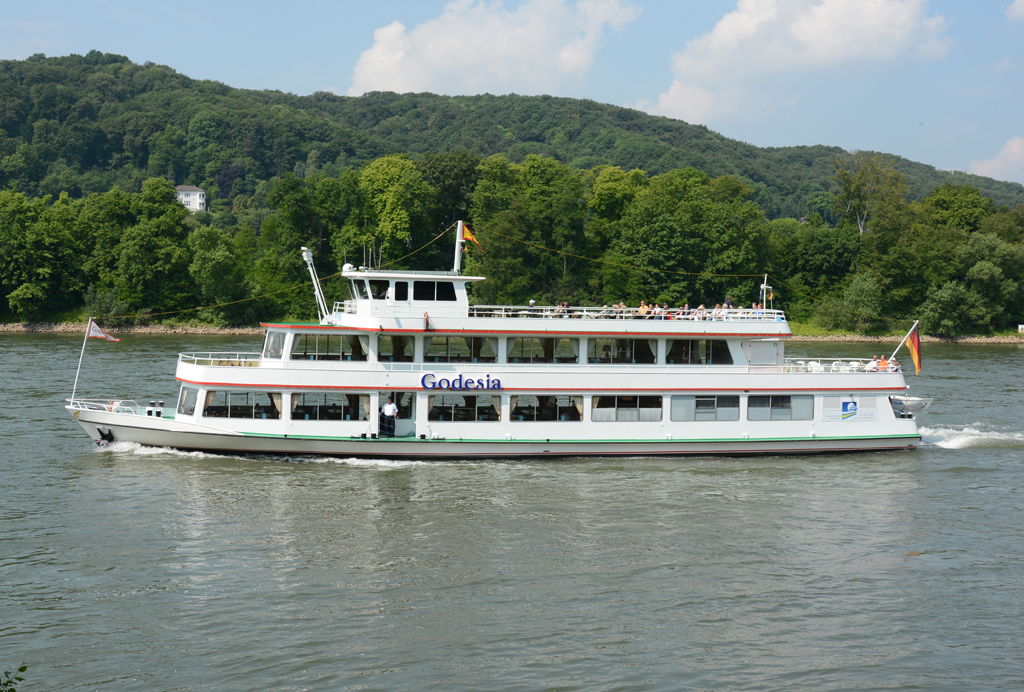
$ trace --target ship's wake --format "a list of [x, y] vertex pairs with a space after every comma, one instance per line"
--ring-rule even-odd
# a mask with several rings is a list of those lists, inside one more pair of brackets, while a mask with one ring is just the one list
[[919, 427], [923, 442], [929, 444], [948, 449], [959, 449], [981, 447], [1003, 448], [1024, 447], [1024, 432], [1016, 431], [1003, 431], [987, 429], [981, 423], [958, 428], [934, 427]]

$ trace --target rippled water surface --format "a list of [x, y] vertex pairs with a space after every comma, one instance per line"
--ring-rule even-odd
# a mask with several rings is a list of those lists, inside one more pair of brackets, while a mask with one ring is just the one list
[[[1024, 689], [1024, 540], [1022, 349], [1013, 346], [925, 346], [925, 373], [910, 378], [911, 394], [938, 398], [922, 421], [926, 445], [917, 452], [805, 458], [570, 460], [554, 462], [422, 463], [311, 459], [248, 459], [171, 452], [123, 444], [99, 451], [60, 406], [70, 392], [81, 343], [79, 337], [0, 335], [0, 431], [0, 670], [27, 663], [25, 689], [212, 690], [676, 690]], [[118, 344], [89, 343], [80, 388], [82, 395], [175, 399], [174, 354], [181, 350], [255, 350], [257, 338], [128, 336]], [[864, 356], [877, 346], [791, 344], [788, 355]]]

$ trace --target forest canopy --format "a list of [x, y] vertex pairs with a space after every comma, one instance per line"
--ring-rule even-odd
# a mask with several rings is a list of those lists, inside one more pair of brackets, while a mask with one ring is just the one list
[[[0, 63], [0, 320], [32, 320], [85, 313], [118, 321], [194, 318], [223, 325], [315, 316], [309, 289], [299, 247], [312, 248], [322, 277], [336, 273], [345, 262], [441, 270], [451, 265], [452, 236], [427, 244], [459, 219], [469, 221], [485, 252], [470, 249], [465, 270], [489, 277], [474, 287], [474, 302], [568, 301], [580, 304], [651, 301], [713, 305], [727, 297], [749, 305], [767, 272], [775, 283], [776, 302], [793, 318], [837, 329], [880, 331], [919, 316], [926, 331], [936, 334], [982, 333], [1024, 321], [1024, 186], [939, 171], [895, 157], [823, 147], [760, 149], [721, 137], [705, 128], [586, 101], [540, 97], [370, 94], [360, 98], [236, 90], [219, 83], [193, 81], [167, 68], [94, 52], [84, 55]], [[212, 200], [211, 211], [192, 215], [175, 199], [175, 184], [198, 184]], [[343, 281], [327, 280], [330, 299], [346, 298]]]

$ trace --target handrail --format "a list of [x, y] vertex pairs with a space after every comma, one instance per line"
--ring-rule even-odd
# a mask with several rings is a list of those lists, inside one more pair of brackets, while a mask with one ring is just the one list
[[871, 370], [866, 368], [872, 360], [861, 358], [839, 359], [834, 357], [828, 358], [802, 358], [786, 357], [783, 368], [783, 372], [798, 373], [864, 373], [869, 374], [903, 372], [898, 364], [884, 369], [877, 369]]
[[102, 411], [113, 413], [122, 413], [134, 415], [141, 415], [138, 410], [145, 410], [134, 400], [85, 399], [77, 397], [73, 399], [66, 399], [69, 408], [81, 410]]
[[621, 308], [582, 306], [479, 305], [468, 306], [441, 302], [431, 304], [419, 303], [414, 311], [411, 303], [391, 303], [380, 300], [349, 300], [334, 302], [333, 314], [359, 314], [361, 308], [371, 316], [413, 316], [421, 307], [436, 317], [536, 318], [619, 319], [678, 320], [736, 322], [787, 322], [784, 311], [771, 309], [693, 309], [686, 311], [679, 309], [648, 311], [641, 315], [639, 308], [629, 307]]
[[197, 365], [221, 367], [258, 367], [262, 357], [260, 352], [196, 352], [192, 353], [179, 353], [179, 362]]

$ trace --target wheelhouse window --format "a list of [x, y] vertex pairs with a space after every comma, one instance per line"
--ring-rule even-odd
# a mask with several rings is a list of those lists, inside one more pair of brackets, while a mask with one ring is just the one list
[[428, 420], [435, 421], [445, 421], [466, 422], [473, 421], [488, 422], [501, 421], [501, 397], [497, 395], [467, 395], [447, 394], [428, 397]]
[[291, 420], [328, 421], [352, 421], [367, 420], [370, 407], [370, 394], [349, 394], [332, 392], [322, 393], [295, 392], [291, 396]]
[[657, 360], [657, 339], [619, 339], [597, 338], [589, 340], [588, 357], [588, 363], [607, 364], [655, 364]]
[[739, 395], [698, 395], [694, 396], [684, 395], [671, 397], [670, 420], [675, 421], [734, 421], [739, 420]]
[[353, 299], [360, 299], [365, 300], [369, 298], [369, 295], [367, 291], [366, 286], [363, 280], [351, 279], [349, 281], [350, 294]]
[[179, 396], [177, 410], [177, 414], [193, 416], [197, 402], [199, 388], [187, 386], [182, 386]]
[[378, 338], [378, 361], [383, 362], [412, 362], [414, 358], [414, 343], [415, 337], [403, 335], [380, 335]]
[[535, 395], [519, 395], [510, 397], [510, 421], [517, 422], [552, 421], [557, 422], [577, 422], [582, 420], [583, 406], [583, 397], [578, 395], [539, 396]]
[[592, 401], [592, 420], [596, 422], [624, 421], [629, 422], [641, 421], [646, 422], [662, 420], [662, 396], [617, 395], [615, 396], [593, 396]]
[[282, 395], [278, 393], [226, 391], [206, 391], [203, 412], [203, 417], [215, 417], [259, 419], [280, 419]]
[[266, 335], [265, 344], [263, 352], [263, 358], [272, 359], [281, 359], [283, 355], [284, 344], [285, 336], [284, 332], [269, 331]]
[[666, 360], [670, 364], [711, 365], [730, 365], [734, 363], [727, 340], [673, 340], [667, 342]]
[[457, 301], [454, 283], [450, 281], [413, 281], [413, 299], [417, 301]]
[[369, 335], [345, 335], [322, 333], [296, 334], [290, 356], [292, 360], [319, 360], [352, 361], [366, 361], [369, 348]]
[[408, 301], [409, 297], [409, 285], [407, 281], [397, 281], [395, 284], [395, 301]]
[[370, 293], [371, 298], [375, 300], [382, 300], [386, 299], [390, 283], [388, 280], [372, 279], [368, 281], [369, 285]]
[[434, 336], [426, 343], [424, 361], [429, 362], [470, 362], [491, 363], [495, 362], [498, 343], [496, 337], [472, 337]]
[[812, 420], [814, 416], [814, 395], [773, 395], [769, 396], [748, 396], [748, 421], [766, 420]]
[[510, 363], [577, 363], [579, 359], [579, 338], [514, 337], [507, 339], [506, 361]]

